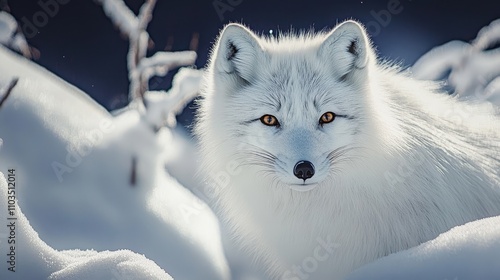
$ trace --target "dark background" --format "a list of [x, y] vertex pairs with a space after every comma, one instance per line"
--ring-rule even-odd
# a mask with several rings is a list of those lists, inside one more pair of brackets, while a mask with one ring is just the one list
[[[174, 1], [158, 0], [153, 19], [148, 30], [156, 45], [149, 53], [164, 49], [169, 41], [172, 50], [188, 50], [194, 33], [199, 33], [197, 68], [204, 67], [210, 48], [223, 25], [229, 22], [243, 22], [257, 32], [269, 34], [270, 29], [275, 35], [278, 30], [287, 31], [292, 27], [296, 30], [320, 30], [333, 27], [337, 22], [349, 19], [356, 19], [372, 27], [369, 31], [381, 57], [399, 61], [409, 67], [423, 54], [433, 47], [452, 40], [470, 41], [474, 39], [479, 29], [500, 17], [500, 1], [489, 1], [479, 0], [471, 2], [399, 0], [402, 11], [384, 22], [377, 21], [376, 14], [388, 9], [388, 4], [397, 0], [368, 1], [302, 1], [200, 0]], [[128, 85], [126, 58], [128, 43], [105, 15], [100, 5], [90, 0], [42, 0], [38, 1], [8, 0], [10, 11], [27, 33], [29, 44], [37, 48], [41, 54], [38, 63], [89, 94], [98, 102], [111, 111], [127, 104]], [[58, 12], [47, 16], [46, 23], [37, 28], [36, 15], [43, 11], [41, 3], [58, 3]], [[151, 82], [152, 89], [169, 89], [171, 75]], [[181, 123], [187, 124], [191, 121], [191, 108], [178, 117]], [[136, 13], [144, 1], [125, 1]], [[29, 30], [26, 22], [31, 22], [38, 31]], [[223, 12], [223, 6], [230, 9]], [[379, 32], [373, 27], [381, 27]]]

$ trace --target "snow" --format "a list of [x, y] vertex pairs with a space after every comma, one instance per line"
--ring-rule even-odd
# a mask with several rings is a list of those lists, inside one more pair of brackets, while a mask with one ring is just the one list
[[460, 61], [458, 58], [465, 56], [470, 46], [468, 43], [460, 41], [452, 41], [434, 48], [420, 58], [412, 67], [413, 76], [422, 80], [439, 80], [451, 68], [458, 66]]
[[151, 19], [156, 0], [147, 0], [141, 7], [137, 16], [132, 12], [122, 0], [97, 0], [102, 5], [106, 15], [110, 18], [112, 22], [120, 28], [121, 32], [129, 38], [129, 50], [127, 55], [130, 85], [129, 94], [130, 100], [132, 100], [137, 104], [138, 99], [143, 100], [145, 92], [148, 87], [148, 81], [155, 76], [165, 76], [171, 69], [194, 64], [197, 54], [193, 51], [167, 52], [158, 52], [150, 57], [146, 57], [148, 47], [150, 43], [150, 36], [146, 29]]
[[[127, 250], [98, 252], [92, 250], [84, 251], [77, 250], [59, 251], [55, 250], [42, 241], [30, 225], [16, 202], [15, 207], [15, 216], [8, 216], [18, 218], [14, 222], [15, 235], [11, 235], [8, 227], [4, 226], [0, 227], [0, 247], [2, 254], [7, 251], [12, 254], [10, 247], [15, 246], [13, 251], [15, 255], [14, 263], [9, 264], [13, 271], [7, 270], [4, 264], [0, 270], [0, 279], [75, 279], [142, 279], [146, 280], [155, 279], [173, 279], [165, 271], [143, 256]], [[4, 174], [0, 172], [0, 210], [0, 219], [8, 224], [13, 220], [7, 220], [7, 182]], [[8, 243], [8, 241], [16, 241]]]
[[[184, 279], [227, 279], [229, 274], [228, 266], [223, 252], [218, 221], [209, 207], [168, 174], [165, 166], [171, 154], [183, 151], [171, 140], [188, 141], [178, 135], [174, 137], [175, 131], [165, 127], [155, 130], [138, 111], [132, 110], [125, 111], [114, 117], [85, 94], [37, 65], [0, 46], [0, 87], [9, 83], [13, 77], [19, 77], [19, 81], [0, 110], [0, 137], [3, 141], [0, 157], [0, 171], [12, 167], [16, 168], [19, 182], [18, 195], [19, 203], [33, 227], [47, 244], [56, 249], [92, 249], [102, 251], [128, 249], [146, 256], [175, 278]], [[136, 164], [135, 173], [133, 169], [134, 157]], [[178, 88], [186, 87], [179, 83]]]
[[17, 29], [17, 23], [13, 17], [9, 14], [5, 12], [1, 11], [0, 12], [0, 43], [6, 45], [9, 43]]
[[11, 48], [16, 51], [20, 52], [27, 57], [31, 57], [31, 51], [25, 38], [23, 34], [17, 31], [19, 28], [17, 23], [15, 19], [8, 13], [0, 10], [0, 44], [7, 46]]
[[500, 19], [497, 19], [490, 23], [488, 26], [484, 27], [479, 31], [477, 36], [473, 43], [474, 46], [478, 49], [484, 50], [492, 46], [496, 43], [500, 42]]
[[157, 76], [162, 76], [166, 75], [169, 71], [175, 68], [182, 66], [191, 65], [195, 63], [196, 57], [196, 53], [193, 51], [182, 51], [178, 52], [156, 52], [153, 56], [146, 58], [141, 59], [134, 72], [132, 75], [142, 75], [143, 80], [148, 80], [152, 77]]
[[439, 80], [444, 77], [447, 85], [453, 89], [453, 93], [462, 99], [470, 99], [490, 102], [500, 106], [500, 91], [498, 86], [500, 74], [500, 48], [488, 49], [500, 41], [500, 20], [496, 20], [489, 25], [480, 30], [476, 38], [471, 44], [460, 41], [452, 41], [434, 48], [420, 58], [411, 69], [415, 78], [425, 80]]
[[[213, 203], [213, 197], [206, 197], [207, 186], [193, 175], [197, 165], [198, 152], [195, 144], [182, 128], [175, 128], [175, 117], [198, 93], [204, 71], [181, 67], [168, 91], [149, 91], [140, 87], [153, 76], [162, 76], [174, 68], [193, 64], [196, 59], [195, 52], [161, 52], [145, 57], [150, 38], [146, 30], [156, 1], [147, 0], [136, 16], [121, 0], [98, 0], [107, 15], [129, 39], [130, 47], [128, 56], [132, 98], [143, 98], [146, 108], [139, 110], [132, 105], [110, 114], [86, 94], [39, 66], [0, 46], [0, 101], [13, 80], [19, 79], [0, 109], [0, 208], [7, 209], [7, 189], [4, 171], [15, 167], [17, 204], [16, 239], [17, 270], [15, 277], [0, 264], [0, 279], [172, 279], [168, 274], [177, 279], [230, 279], [229, 265], [224, 253], [223, 235], [217, 218], [206, 203]], [[500, 217], [492, 217], [457, 227], [420, 246], [382, 258], [357, 270], [347, 279], [498, 279], [500, 274]], [[489, 49], [500, 41], [500, 19], [479, 31], [477, 38], [470, 43], [453, 41], [438, 47], [423, 56], [411, 69], [416, 79], [445, 80], [459, 98], [477, 100], [500, 105], [500, 49]], [[0, 43], [23, 53], [30, 49], [14, 20], [8, 13], [0, 12]], [[244, 274], [251, 270], [247, 260], [232, 248], [226, 247], [236, 279], [261, 279]], [[0, 253], [5, 256], [7, 227], [0, 226]], [[6, 222], [7, 212], [0, 209], [0, 219]], [[192, 194], [199, 194], [206, 202]]]
[[148, 91], [145, 95], [145, 101], [147, 105], [146, 119], [148, 122], [156, 127], [161, 127], [166, 123], [171, 127], [175, 126], [176, 122], [175, 115], [181, 112], [184, 108], [193, 98], [197, 96], [200, 91], [200, 87], [202, 76], [202, 71], [186, 68], [181, 68], [174, 78], [172, 83], [172, 87], [168, 92], [160, 91]]
[[500, 215], [472, 222], [456, 227], [432, 240], [414, 248], [388, 256], [363, 267], [349, 276], [347, 280], [357, 280], [368, 279], [373, 280], [398, 279], [415, 280], [420, 279], [437, 280], [452, 279], [463, 280], [495, 280], [500, 278]]

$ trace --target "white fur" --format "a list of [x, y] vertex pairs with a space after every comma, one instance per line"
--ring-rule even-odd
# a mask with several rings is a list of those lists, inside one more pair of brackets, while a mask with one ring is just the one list
[[[500, 119], [494, 107], [461, 102], [436, 90], [433, 84], [414, 80], [394, 67], [378, 63], [364, 29], [357, 22], [347, 21], [329, 33], [281, 36], [277, 39], [258, 37], [242, 25], [230, 24], [222, 32], [212, 54], [197, 127], [204, 155], [205, 169], [209, 183], [217, 183], [218, 197], [217, 206], [242, 252], [248, 253], [271, 279], [339, 279], [358, 267], [388, 254], [409, 248], [431, 239], [453, 227], [477, 219], [500, 214]], [[305, 183], [293, 175], [294, 164], [300, 160], [309, 160], [316, 166], [316, 174]], [[327, 110], [345, 116], [321, 127], [317, 122]], [[280, 128], [265, 126], [257, 119], [266, 114], [275, 115], [281, 124]], [[324, 241], [337, 243], [325, 259]]]

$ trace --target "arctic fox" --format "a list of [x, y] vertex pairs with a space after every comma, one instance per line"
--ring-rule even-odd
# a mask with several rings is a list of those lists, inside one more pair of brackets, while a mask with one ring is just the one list
[[270, 279], [340, 279], [362, 265], [389, 254], [412, 247], [429, 240], [453, 227], [474, 220], [500, 214], [500, 118], [496, 107], [461, 101], [440, 92], [433, 83], [413, 80], [408, 73], [388, 64], [378, 62], [364, 28], [358, 22], [346, 21], [328, 33], [293, 35], [285, 35], [278, 38], [259, 37], [241, 24], [228, 24], [221, 33], [211, 55], [196, 128], [204, 156], [204, 172], [217, 183], [217, 206], [237, 246], [263, 268]]

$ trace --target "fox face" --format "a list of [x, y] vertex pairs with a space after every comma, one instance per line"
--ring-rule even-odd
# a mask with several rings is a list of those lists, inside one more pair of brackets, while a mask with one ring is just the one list
[[221, 133], [230, 136], [237, 144], [237, 148], [226, 146], [225, 150], [232, 150], [242, 167], [249, 166], [274, 182], [299, 191], [308, 191], [320, 185], [329, 176], [335, 176], [345, 162], [354, 160], [350, 151], [356, 147], [364, 132], [363, 126], [369, 118], [365, 114], [364, 102], [366, 98], [367, 70], [369, 46], [365, 33], [356, 22], [346, 22], [325, 36], [313, 39], [315, 43], [304, 46], [300, 42], [311, 38], [292, 39], [284, 37], [278, 43], [256, 37], [253, 33], [241, 25], [233, 24], [227, 26], [220, 36], [211, 64], [213, 90], [205, 109], [216, 111], [217, 125], [222, 129]]

